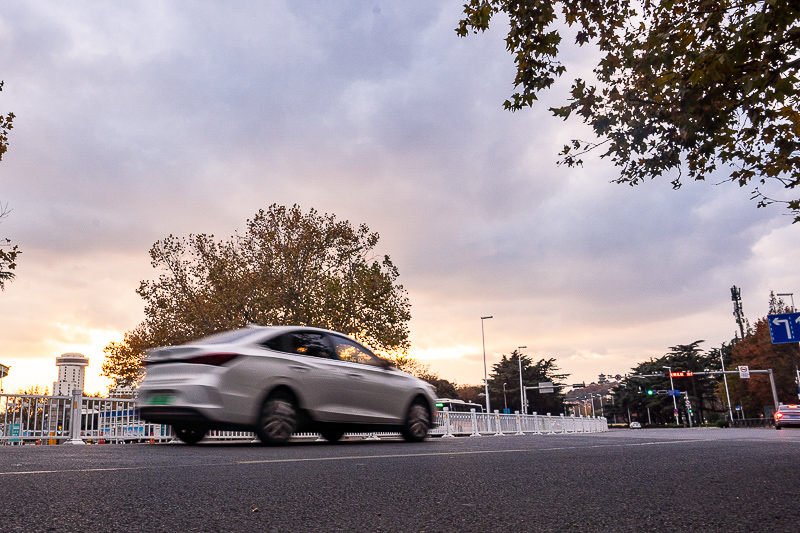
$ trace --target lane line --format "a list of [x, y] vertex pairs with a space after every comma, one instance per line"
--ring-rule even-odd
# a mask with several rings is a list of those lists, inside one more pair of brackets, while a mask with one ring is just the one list
[[331, 457], [301, 458], [250, 460], [239, 461], [209, 465], [200, 463], [194, 464], [138, 466], [130, 467], [114, 467], [75, 469], [14, 471], [0, 472], [0, 476], [28, 475], [106, 472], [161, 469], [174, 468], [185, 468], [199, 466], [229, 466], [259, 464], [272, 464], [335, 461], [400, 458], [423, 457], [437, 457], [479, 455], [511, 453], [535, 453], [539, 452], [605, 448], [646, 446], [704, 442], [701, 438], [694, 440], [681, 440], [635, 443], [580, 446], [567, 446], [532, 449], [487, 450], [395, 454], [366, 455]]

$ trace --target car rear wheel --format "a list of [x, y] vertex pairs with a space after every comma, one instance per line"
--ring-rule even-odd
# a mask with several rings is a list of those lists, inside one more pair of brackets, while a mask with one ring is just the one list
[[294, 399], [284, 392], [270, 396], [263, 403], [259, 413], [256, 433], [261, 442], [268, 445], [277, 445], [286, 443], [291, 437], [297, 428], [299, 415]]
[[343, 436], [345, 432], [343, 429], [335, 427], [331, 427], [320, 430], [320, 433], [323, 438], [330, 442], [336, 442], [340, 440]]
[[177, 437], [186, 444], [194, 445], [201, 441], [206, 435], [208, 431], [207, 429], [193, 428], [185, 428], [173, 427], [174, 431]]
[[419, 402], [415, 402], [410, 407], [406, 418], [406, 422], [401, 432], [405, 440], [411, 442], [421, 442], [427, 437], [431, 424], [430, 414], [426, 406]]
[[781, 430], [782, 428], [781, 426], [777, 425], [775, 427], [776, 430]]

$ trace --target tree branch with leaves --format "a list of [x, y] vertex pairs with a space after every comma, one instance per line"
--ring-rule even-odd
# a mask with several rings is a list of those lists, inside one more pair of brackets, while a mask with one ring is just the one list
[[571, 140], [560, 153], [563, 165], [582, 165], [585, 153], [601, 148], [600, 156], [610, 158], [621, 171], [615, 182], [633, 185], [670, 173], [673, 187], [680, 188], [684, 172], [690, 180], [705, 180], [718, 172], [740, 186], [755, 185], [752, 195], [760, 207], [777, 202], [785, 204], [797, 223], [800, 219], [800, 199], [774, 199], [771, 192], [776, 186], [780, 194], [800, 186], [800, 91], [798, 45], [800, 41], [800, 4], [773, 0], [648, 0], [637, 2], [625, 0], [469, 0], [456, 31], [461, 37], [488, 30], [491, 19], [501, 13], [510, 17], [506, 46], [516, 63], [515, 92], [503, 105], [512, 112], [534, 105], [540, 92], [549, 88], [567, 69], [560, 61], [563, 23], [578, 29], [574, 41], [579, 47], [592, 42], [601, 53], [591, 82], [576, 78], [565, 105], [551, 108], [553, 115], [566, 119], [575, 114], [591, 127], [598, 140]]

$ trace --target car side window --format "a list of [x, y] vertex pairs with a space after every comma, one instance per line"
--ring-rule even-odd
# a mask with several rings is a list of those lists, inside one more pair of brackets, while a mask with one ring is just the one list
[[340, 360], [374, 366], [382, 366], [380, 360], [370, 352], [363, 347], [354, 342], [344, 338], [336, 336], [331, 336], [330, 339], [336, 354]]
[[286, 353], [333, 359], [335, 358], [335, 353], [327, 343], [324, 334], [313, 332], [291, 332], [268, 340], [265, 344], [268, 348]]

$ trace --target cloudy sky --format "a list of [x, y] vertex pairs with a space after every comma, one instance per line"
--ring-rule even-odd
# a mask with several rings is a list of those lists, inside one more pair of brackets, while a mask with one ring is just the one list
[[[147, 253], [153, 242], [170, 234], [211, 233], [227, 239], [260, 209], [275, 203], [313, 208], [380, 232], [379, 252], [391, 255], [412, 303], [411, 354], [457, 383], [480, 383], [484, 374], [480, 316], [494, 316], [484, 324], [488, 363], [522, 345], [533, 359], [554, 357], [573, 382], [596, 380], [599, 373], [624, 373], [643, 359], [662, 355], [669, 347], [705, 338], [708, 349], [732, 338], [736, 329], [729, 288], [741, 286], [745, 315], [752, 321], [766, 314], [769, 291], [800, 293], [800, 230], [779, 207], [757, 210], [747, 190], [714, 179], [672, 191], [666, 178], [635, 188], [610, 184], [616, 170], [605, 161], [592, 158], [584, 168], [570, 169], [555, 165], [560, 145], [585, 133], [581, 124], [551, 118], [546, 106], [560, 103], [571, 79], [566, 78], [533, 109], [513, 114], [501, 109], [512, 88], [513, 62], [505, 51], [503, 25], [484, 35], [461, 39], [454, 34], [463, 0], [252, 2], [131, 1], [126, 3], [35, 1], [7, 3], [0, 14], [0, 111], [17, 114], [9, 149], [0, 166], [0, 201], [14, 210], [0, 225], [0, 234], [22, 247], [16, 279], [0, 296], [0, 362], [12, 367], [2, 386], [8, 392], [36, 384], [53, 387], [56, 355], [74, 350], [90, 357], [86, 391], [104, 391], [108, 381], [99, 376], [103, 347], [143, 320], [143, 303], [134, 292], [140, 280], [154, 277]], [[592, 51], [567, 49], [565, 61], [571, 75], [591, 69]]]

